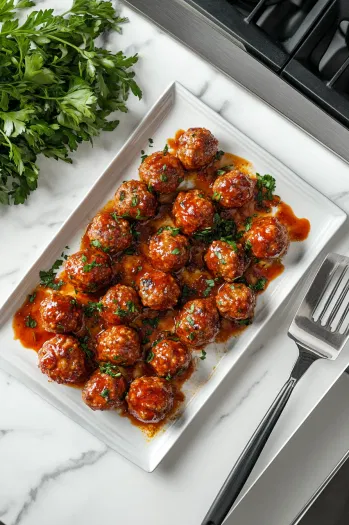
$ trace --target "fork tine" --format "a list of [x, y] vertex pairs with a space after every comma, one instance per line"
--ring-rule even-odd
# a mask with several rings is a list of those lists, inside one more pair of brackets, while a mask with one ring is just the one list
[[[349, 302], [348, 302], [346, 307], [340, 319], [337, 327], [337, 331], [339, 332], [346, 318], [349, 313]], [[344, 334], [347, 334], [349, 330], [349, 322], [348, 325], [344, 332]]]
[[[331, 303], [335, 295], [336, 294], [345, 274], [347, 269], [347, 267], [345, 266], [335, 284], [321, 312], [317, 321], [321, 323], [321, 322]], [[341, 265], [337, 264], [337, 266], [334, 271], [331, 279], [321, 295], [321, 300], [332, 281], [338, 268]]]
[[324, 326], [329, 329], [331, 325], [342, 305], [348, 293], [349, 287], [349, 281], [347, 281], [343, 289], [340, 294], [340, 295], [335, 304], [331, 312], [325, 325]]

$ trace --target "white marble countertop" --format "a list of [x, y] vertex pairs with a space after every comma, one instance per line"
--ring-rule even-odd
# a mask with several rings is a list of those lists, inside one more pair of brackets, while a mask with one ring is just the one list
[[[272, 350], [293, 344], [286, 337], [287, 326], [294, 309], [290, 305], [275, 319], [256, 350], [210, 400], [191, 426], [154, 473], [147, 474], [128, 462], [0, 370], [0, 519], [8, 525], [57, 525], [63, 522], [67, 525], [78, 523], [111, 525], [117, 522], [133, 525], [177, 525], [179, 518], [183, 525], [198, 525], [238, 455], [289, 373], [297, 351], [287, 353], [287, 358], [280, 352], [277, 360]], [[130, 98], [130, 114], [121, 116], [121, 124], [115, 132], [101, 136], [92, 149], [86, 144], [79, 148], [72, 166], [43, 159], [41, 163], [41, 176], [39, 188], [24, 207], [0, 208], [2, 243], [6, 255], [0, 261], [0, 305], [8, 295], [113, 157], [148, 109], [171, 82], [177, 80], [292, 169], [349, 212], [349, 166], [292, 125], [270, 108], [134, 12], [124, 7], [123, 14], [130, 17], [131, 23], [125, 26], [123, 36], [111, 36], [108, 46], [115, 49], [121, 48], [127, 53], [139, 52], [141, 58], [136, 68], [138, 80], [145, 92], [142, 102]], [[324, 369], [321, 362], [299, 387], [251, 478], [255, 480], [272, 458], [279, 446], [292, 435], [320, 393], [325, 373], [335, 378], [349, 362], [348, 352], [334, 366]], [[344, 253], [349, 253], [349, 241], [341, 233], [330, 246]], [[59, 7], [64, 11], [69, 1], [41, 0], [40, 7]], [[234, 525], [252, 525], [239, 516]]]

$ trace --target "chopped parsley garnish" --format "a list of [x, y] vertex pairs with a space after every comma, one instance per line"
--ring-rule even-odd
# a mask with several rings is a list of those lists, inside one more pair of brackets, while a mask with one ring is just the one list
[[249, 231], [251, 229], [253, 217], [248, 217], [245, 221], [245, 232]]
[[195, 339], [195, 334], [194, 332], [190, 332], [188, 336], [188, 338], [191, 342], [192, 341]]
[[147, 354], [146, 361], [148, 363], [152, 361], [154, 357], [154, 353], [151, 351]]
[[154, 142], [152, 138], [148, 138], [149, 146], [149, 147], [153, 147], [153, 144]]
[[236, 254], [238, 251], [238, 247], [236, 242], [232, 240], [222, 238], [222, 241], [226, 242], [231, 247]]
[[195, 306], [193, 302], [190, 306], [189, 311], [191, 313], [193, 313], [195, 309]]
[[80, 345], [82, 349], [86, 355], [88, 359], [92, 360], [94, 357], [94, 352], [90, 349], [89, 344], [89, 336], [84, 336], [84, 337], [79, 339]]
[[144, 150], [141, 150], [141, 163], [145, 162], [144, 161], [148, 156], [149, 155], [145, 154]]
[[260, 291], [264, 290], [268, 281], [266, 278], [261, 278], [257, 280], [257, 282], [253, 285], [251, 285], [251, 288], [255, 291]]
[[102, 302], [88, 302], [88, 304], [83, 307], [84, 312], [87, 317], [91, 317], [97, 312], [102, 312], [104, 307]]
[[101, 249], [106, 253], [108, 253], [110, 249], [109, 247], [103, 247], [101, 243], [98, 239], [93, 239], [90, 243], [90, 245], [96, 248]]
[[164, 231], [170, 231], [172, 235], [173, 236], [177, 236], [180, 232], [180, 228], [176, 228], [169, 226], [163, 226], [158, 229], [157, 234], [161, 234]]
[[[97, 263], [94, 259], [91, 263], [84, 264], [83, 269], [84, 272], [86, 273], [90, 272], [93, 268], [98, 267], [102, 267], [103, 265], [104, 264]], [[82, 257], [82, 261], [85, 263], [86, 263], [87, 259], [87, 257], [83, 255]]]
[[171, 254], [175, 255], [179, 255], [181, 253], [179, 248], [174, 248], [176, 249], [172, 250]]
[[166, 144], [163, 150], [164, 157], [165, 156], [166, 156], [169, 150], [169, 148], [168, 144]]
[[193, 318], [191, 318], [193, 317], [188, 315], [186, 318], [187, 321], [191, 327], [194, 327], [195, 326], [195, 322]]
[[100, 371], [103, 373], [108, 375], [114, 378], [119, 377], [122, 375], [117, 365], [114, 365], [108, 362], [104, 363], [101, 363], [99, 366]]
[[170, 381], [172, 378], [171, 374], [169, 372], [165, 378], [167, 381]]
[[233, 219], [225, 219], [221, 218], [217, 212], [214, 217], [214, 226], [210, 227], [198, 232], [193, 235], [195, 239], [202, 241], [208, 244], [212, 243], [213, 240], [234, 240], [236, 236], [236, 225]]
[[31, 303], [33, 303], [36, 297], [37, 293], [35, 292], [34, 291], [32, 295], [31, 293], [28, 297], [28, 301]]
[[166, 174], [162, 173], [161, 172], [160, 178], [161, 182], [167, 182], [168, 180], [168, 178]]
[[39, 272], [40, 280], [40, 285], [54, 290], [58, 290], [65, 284], [63, 280], [56, 281], [57, 271], [61, 266], [63, 262], [63, 259], [57, 259], [49, 270], [45, 271], [43, 270]]
[[224, 151], [220, 150], [216, 153], [215, 158], [216, 160], [220, 160], [223, 156], [225, 153]]
[[250, 252], [252, 248], [252, 245], [250, 241], [251, 240], [247, 240], [245, 244], [245, 250], [248, 254]]
[[223, 256], [221, 252], [219, 251], [221, 250], [215, 250], [214, 252], [217, 257], [219, 261], [222, 265], [226, 265], [227, 264], [226, 261]]
[[32, 329], [37, 327], [37, 321], [31, 317], [30, 313], [25, 319], [25, 323], [26, 327], [32, 328]]
[[201, 360], [205, 360], [206, 358], [207, 352], [204, 350], [202, 350], [200, 357]]
[[116, 213], [117, 212], [111, 212], [110, 214], [114, 220], [118, 223], [119, 222], [119, 218]]
[[240, 319], [242, 320], [238, 320], [238, 324], [241, 325], [245, 325], [247, 326], [251, 324], [252, 322], [252, 320], [250, 319]]
[[262, 206], [264, 201], [272, 201], [273, 197], [273, 193], [276, 188], [276, 181], [271, 175], [267, 174], [262, 176], [257, 173], [257, 190], [258, 190], [256, 199], [258, 204]]
[[207, 288], [204, 290], [203, 295], [205, 297], [207, 297], [210, 293], [215, 284], [215, 281], [212, 279], [208, 280], [206, 280], [206, 282]]
[[218, 170], [217, 171], [217, 175], [222, 175], [226, 174], [226, 173], [234, 168], [234, 166], [232, 165], [228, 165]]
[[132, 197], [131, 204], [132, 207], [136, 207], [139, 202], [139, 199], [137, 195], [133, 195]]
[[212, 199], [218, 201], [221, 199], [221, 194], [217, 192], [214, 192], [212, 196]]
[[119, 200], [122, 201], [124, 200], [126, 196], [126, 192], [125, 191], [121, 191], [120, 193]]
[[110, 392], [109, 389], [105, 388], [104, 388], [100, 395], [105, 399], [108, 401]]
[[144, 318], [142, 321], [142, 322], [144, 325], [148, 325], [155, 329], [156, 328], [157, 328], [159, 321], [160, 320], [159, 317], [156, 317], [152, 318]]
[[78, 302], [76, 298], [71, 298], [70, 302], [73, 306], [77, 306], [78, 304]]
[[167, 172], [167, 166], [168, 165], [164, 164], [162, 169], [164, 173], [166, 170]]

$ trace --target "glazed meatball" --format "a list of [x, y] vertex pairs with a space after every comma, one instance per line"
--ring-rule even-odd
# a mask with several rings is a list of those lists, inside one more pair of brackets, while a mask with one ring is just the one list
[[187, 192], [180, 192], [175, 201], [172, 210], [176, 226], [180, 228], [185, 235], [191, 235], [194, 233], [213, 226], [215, 209], [212, 204], [200, 190], [191, 190]]
[[100, 334], [97, 346], [97, 356], [99, 361], [108, 362], [119, 365], [128, 366], [132, 365], [141, 358], [141, 348], [138, 334], [134, 329], [121, 325], [116, 326], [112, 326]]
[[218, 177], [215, 181], [212, 188], [213, 192], [213, 199], [217, 201], [223, 208], [240, 208], [253, 198], [255, 184], [255, 180], [247, 175], [236, 170], [234, 170]]
[[251, 228], [246, 235], [246, 245], [250, 248], [253, 255], [258, 258], [276, 258], [285, 254], [288, 248], [290, 242], [287, 228], [275, 217], [263, 217], [255, 220], [252, 224]]
[[82, 400], [93, 410], [107, 410], [112, 409], [121, 405], [127, 390], [127, 383], [121, 373], [109, 368], [110, 373], [104, 373], [99, 370], [95, 371], [85, 385], [82, 391]]
[[96, 252], [88, 250], [80, 251], [70, 256], [67, 261], [65, 268], [67, 275], [74, 287], [80, 291], [93, 293], [109, 284], [112, 278], [112, 271], [109, 257], [105, 254], [101, 252]]
[[154, 267], [165, 272], [171, 272], [176, 271], [183, 267], [187, 263], [189, 256], [189, 242], [185, 236], [173, 233], [177, 231], [173, 229], [167, 230], [166, 229], [150, 238], [149, 247], [149, 257]]
[[218, 141], [212, 134], [210, 131], [204, 128], [190, 128], [179, 137], [178, 144], [177, 156], [187, 170], [196, 170], [202, 168], [211, 162], [215, 157], [218, 150]]
[[81, 305], [77, 301], [76, 299], [68, 295], [64, 295], [58, 292], [51, 292], [51, 294], [42, 301], [40, 305], [40, 311], [42, 322], [42, 326], [47, 332], [62, 333], [67, 333], [71, 332], [76, 333], [82, 329], [83, 325], [83, 313]]
[[216, 303], [219, 311], [222, 316], [230, 319], [243, 320], [252, 318], [254, 314], [254, 310], [256, 303], [256, 297], [254, 292], [246, 285], [238, 283], [231, 284], [225, 283], [220, 289], [216, 297]]
[[139, 280], [139, 294], [143, 305], [154, 310], [165, 310], [174, 307], [177, 302], [180, 295], [180, 289], [174, 278], [170, 275], [158, 270], [153, 270], [144, 273]]
[[116, 271], [121, 282], [126, 285], [133, 287], [137, 287], [137, 281], [139, 277], [145, 270], [146, 263], [142, 256], [136, 255], [124, 255], [118, 262], [116, 266]]
[[191, 361], [191, 355], [187, 348], [180, 342], [169, 339], [163, 339], [154, 346], [149, 354], [151, 359], [147, 358], [158, 377], [162, 377], [173, 378], [177, 373], [187, 369]]
[[176, 323], [176, 332], [178, 336], [183, 343], [194, 347], [201, 346], [210, 342], [214, 339], [219, 329], [219, 317], [217, 309], [213, 300], [209, 299], [198, 299], [187, 302], [179, 313]]
[[133, 219], [146, 220], [154, 216], [156, 212], [157, 203], [155, 197], [148, 189], [147, 185], [143, 182], [135, 180], [133, 180], [122, 183], [115, 195], [115, 212], [119, 215], [125, 217], [129, 217]]
[[102, 308], [100, 315], [107, 323], [117, 325], [131, 323], [141, 311], [141, 306], [137, 292], [132, 288], [118, 283], [117, 285], [109, 289], [105, 295], [101, 298]]
[[130, 226], [126, 219], [118, 218], [115, 213], [102, 212], [95, 216], [90, 225], [87, 231], [87, 235], [90, 241], [91, 247], [98, 248], [111, 255], [114, 255], [128, 248], [132, 242], [132, 236]]
[[172, 385], [167, 380], [157, 377], [148, 377], [144, 376], [134, 380], [131, 384], [126, 398], [129, 412], [137, 419], [145, 423], [155, 423], [163, 419], [173, 406], [174, 395]]
[[139, 174], [140, 178], [148, 187], [157, 192], [167, 194], [175, 192], [180, 183], [184, 178], [184, 170], [179, 160], [175, 156], [165, 152], [156, 152], [147, 157], [139, 167]]
[[77, 384], [84, 380], [87, 373], [85, 361], [85, 355], [78, 340], [74, 337], [65, 335], [57, 335], [44, 343], [38, 353], [38, 365], [42, 372], [48, 376], [51, 380], [61, 384]]
[[241, 245], [237, 244], [230, 245], [227, 241], [213, 241], [208, 250], [205, 256], [205, 261], [208, 268], [216, 277], [220, 277], [229, 282], [241, 277], [246, 269], [249, 261]]

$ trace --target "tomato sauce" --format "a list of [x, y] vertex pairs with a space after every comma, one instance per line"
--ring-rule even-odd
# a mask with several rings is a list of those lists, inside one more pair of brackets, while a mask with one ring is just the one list
[[[182, 295], [177, 308], [163, 312], [157, 312], [145, 309], [130, 326], [138, 331], [142, 344], [144, 355], [148, 354], [152, 344], [166, 332], [174, 332], [177, 312], [189, 300], [216, 295], [224, 280], [217, 279], [212, 283], [212, 277], [205, 266], [203, 257], [208, 245], [198, 241], [193, 241], [189, 263], [175, 275], [181, 287]], [[304, 241], [309, 234], [310, 224], [307, 219], [296, 217], [291, 207], [274, 195], [265, 208], [260, 208], [255, 198], [241, 208], [221, 211], [221, 216], [235, 221], [237, 231], [244, 230], [247, 218], [274, 214], [288, 229], [291, 241]], [[38, 285], [14, 316], [13, 325], [15, 337], [24, 347], [38, 351], [44, 343], [54, 335], [43, 330], [39, 309], [41, 301], [47, 296], [50, 290]], [[149, 238], [162, 226], [168, 225], [174, 226], [171, 214], [172, 205], [178, 193], [169, 195], [160, 195], [158, 200], [160, 204], [157, 216], [147, 222], [139, 222], [134, 225], [134, 242], [130, 253], [135, 252], [138, 256], [144, 271], [152, 267], [147, 260]], [[212, 196], [212, 186], [218, 171], [224, 168], [237, 169], [255, 178], [252, 164], [247, 160], [225, 152], [221, 157], [205, 169], [187, 173], [185, 187], [199, 189]], [[185, 397], [180, 389], [192, 374], [198, 361], [196, 356], [187, 371], [172, 379], [175, 392], [175, 402], [172, 410], [163, 421], [155, 424], [141, 423], [128, 413], [126, 403], [118, 411], [124, 417], [128, 417], [132, 424], [137, 426], [150, 437], [154, 436], [168, 421], [174, 418]], [[264, 279], [264, 286], [256, 293], [262, 293], [271, 281], [278, 277], [283, 271], [284, 267], [280, 259], [273, 260], [253, 260], [244, 275], [246, 284], [253, 285]], [[58, 277], [66, 283], [59, 289], [62, 293], [71, 295], [85, 306], [90, 302], [99, 302], [106, 289], [96, 294], [78, 293], [70, 283], [63, 270]], [[249, 323], [239, 323], [221, 318], [220, 330], [216, 338], [217, 342], [222, 343], [238, 335], [247, 328]], [[87, 333], [94, 341], [106, 327], [98, 313], [94, 312], [86, 318]], [[123, 374], [130, 380], [143, 375], [153, 375], [152, 367], [143, 361], [131, 367], [123, 368]], [[112, 261], [115, 274], [114, 283], [130, 284], [119, 270], [119, 256]], [[178, 147], [178, 139], [184, 131], [179, 129], [174, 138], [168, 140], [169, 147], [174, 154]], [[91, 247], [85, 230], [81, 240], [81, 250]], [[100, 211], [113, 212], [113, 201], [109, 201]], [[193, 352], [194, 357], [201, 353]], [[208, 288], [207, 281], [211, 282]]]

